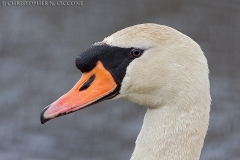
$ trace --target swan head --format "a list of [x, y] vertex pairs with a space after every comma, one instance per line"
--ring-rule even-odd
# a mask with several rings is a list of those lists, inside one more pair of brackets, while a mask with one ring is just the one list
[[[102, 42], [98, 42], [94, 44], [88, 49], [80, 54], [76, 59], [76, 66], [83, 73], [81, 78], [71, 90], [50, 105], [44, 108], [41, 114], [41, 122], [44, 123], [53, 118], [70, 113], [107, 99], [116, 98], [125, 98], [133, 102], [152, 108], [160, 107], [162, 106], [179, 104], [180, 107], [183, 102], [192, 103], [202, 103], [206, 105], [210, 99], [207, 61], [199, 45], [187, 36], [169, 27], [156, 24], [140, 24], [123, 29], [105, 38]], [[200, 95], [203, 100], [198, 100]], [[187, 109], [184, 105], [181, 109]]]

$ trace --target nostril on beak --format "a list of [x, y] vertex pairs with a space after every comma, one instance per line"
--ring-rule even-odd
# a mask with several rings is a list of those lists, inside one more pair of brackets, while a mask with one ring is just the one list
[[79, 91], [82, 91], [88, 88], [94, 80], [96, 77], [95, 73], [94, 75], [93, 75], [80, 87]]

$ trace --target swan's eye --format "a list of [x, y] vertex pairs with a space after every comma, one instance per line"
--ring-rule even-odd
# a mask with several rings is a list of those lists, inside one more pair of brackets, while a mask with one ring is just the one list
[[139, 49], [132, 49], [130, 53], [130, 56], [134, 58], [137, 58], [141, 56], [143, 52], [143, 50]]

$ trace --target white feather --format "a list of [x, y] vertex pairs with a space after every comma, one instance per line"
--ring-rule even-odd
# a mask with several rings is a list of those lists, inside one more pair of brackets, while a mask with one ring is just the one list
[[102, 43], [120, 47], [133, 47], [145, 49], [144, 54], [140, 57], [131, 62], [127, 69], [118, 98], [125, 98], [141, 105], [145, 105], [148, 109], [144, 119], [143, 125], [136, 141], [136, 145], [131, 160], [199, 160], [205, 137], [208, 127], [211, 98], [209, 88], [208, 68], [207, 61], [199, 45], [187, 36], [170, 27], [154, 24], [140, 24], [119, 31], [104, 39]]

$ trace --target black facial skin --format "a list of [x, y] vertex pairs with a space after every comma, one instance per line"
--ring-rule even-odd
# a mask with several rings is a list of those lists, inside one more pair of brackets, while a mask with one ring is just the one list
[[[122, 81], [126, 73], [127, 66], [136, 58], [138, 58], [143, 54], [144, 50], [135, 48], [123, 48], [111, 46], [107, 45], [103, 43], [96, 43], [86, 50], [79, 55], [77, 57], [75, 61], [76, 67], [82, 72], [88, 72], [92, 70], [96, 65], [98, 61], [101, 61], [106, 70], [108, 70], [112, 76], [117, 85], [117, 86], [113, 91], [90, 104], [86, 106], [81, 108], [82, 109], [89, 106], [100, 102], [104, 100], [112, 98], [119, 94], [119, 93], [121, 86]], [[84, 90], [88, 88], [95, 79], [97, 75], [93, 75], [80, 87], [79, 92]], [[43, 110], [40, 116], [41, 123], [43, 124], [49, 120], [51, 119], [46, 119], [43, 117], [44, 113], [51, 105], [49, 105]], [[71, 113], [72, 112], [68, 112], [66, 113], [62, 113], [57, 116], [57, 117]]]
[[102, 43], [93, 44], [90, 48], [83, 52], [78, 56], [77, 57], [75, 63], [77, 68], [82, 72], [88, 72], [92, 70], [96, 65], [97, 61], [101, 61], [103, 65], [111, 74], [117, 84], [117, 85], [121, 85], [123, 79], [126, 73], [126, 69], [129, 64], [136, 58], [140, 57], [144, 51], [141, 49], [127, 48], [123, 48], [111, 46]]

